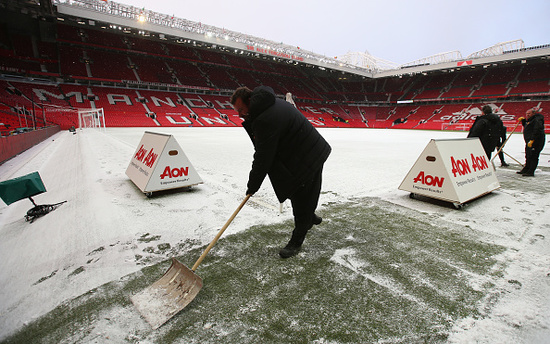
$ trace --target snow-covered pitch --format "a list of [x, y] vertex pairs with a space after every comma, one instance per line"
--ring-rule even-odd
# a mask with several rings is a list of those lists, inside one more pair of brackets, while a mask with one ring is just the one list
[[[0, 202], [0, 340], [24, 338], [26, 330], [39, 342], [55, 339], [59, 342], [161, 342], [174, 334], [174, 342], [213, 342], [215, 338], [237, 343], [281, 331], [284, 341], [296, 338], [318, 343], [336, 343], [357, 340], [402, 343], [429, 338], [413, 326], [406, 307], [400, 313], [398, 304], [410, 304], [420, 317], [424, 308], [434, 307], [422, 289], [453, 300], [463, 313], [439, 309], [447, 323], [428, 323], [426, 330], [439, 332], [433, 339], [453, 343], [544, 343], [550, 339], [550, 143], [544, 148], [535, 178], [518, 176], [519, 165], [507, 156], [510, 167], [502, 168], [497, 157], [494, 161], [501, 188], [457, 210], [442, 202], [412, 199], [397, 188], [430, 139], [466, 137], [466, 132], [449, 132], [371, 129], [319, 129], [334, 149], [324, 168], [320, 213], [325, 221], [310, 232], [299, 256], [282, 261], [276, 254], [290, 236], [292, 215], [289, 204], [284, 204], [282, 214], [268, 179], [235, 219], [198, 270], [205, 284], [197, 299], [160, 329], [152, 332], [126, 298], [97, 315], [92, 308], [86, 321], [74, 319], [78, 327], [59, 333], [37, 330], [35, 324], [48, 316], [71, 323], [63, 309], [73, 309], [100, 294], [105, 284], [133, 280], [145, 285], [167, 266], [166, 260], [174, 256], [186, 258], [185, 265], [190, 266], [243, 199], [254, 149], [243, 128], [108, 128], [105, 132], [89, 128], [74, 134], [62, 132], [0, 165], [0, 180], [11, 179], [38, 170], [48, 191], [33, 198], [37, 204], [66, 203], [30, 224], [23, 217], [33, 204], [25, 199], [8, 206]], [[124, 173], [145, 130], [173, 134], [205, 183], [186, 191], [168, 191], [146, 198]], [[421, 260], [424, 254], [453, 273], [448, 275], [480, 295], [465, 307], [452, 297], [454, 291], [434, 285], [445, 281], [428, 274], [401, 280], [392, 273], [403, 273]], [[306, 300], [303, 305], [321, 318], [305, 322], [309, 314], [294, 314], [292, 306], [263, 305], [270, 298], [277, 299], [276, 291], [290, 285]], [[342, 288], [315, 293], [324, 284], [306, 285], [300, 277], [307, 272], [320, 280], [330, 275]], [[226, 271], [252, 278], [257, 286], [274, 284], [269, 292], [231, 283]], [[524, 163], [522, 134], [513, 134], [504, 151]], [[357, 320], [356, 333], [339, 334], [323, 329], [340, 320], [342, 327]], [[356, 308], [357, 315], [339, 320], [337, 306], [329, 302], [342, 296], [345, 308]], [[385, 238], [398, 244], [391, 251], [418, 262], [398, 261], [380, 247]], [[377, 306], [392, 298], [393, 317], [380, 315], [383, 310], [368, 303], [384, 293]], [[189, 328], [173, 334], [187, 316], [192, 318]], [[225, 306], [232, 316], [205, 312]], [[146, 268], [159, 266], [146, 282]], [[268, 322], [281, 314], [281, 328]], [[481, 254], [488, 270], [477, 270]], [[441, 242], [440, 256], [437, 249], [421, 246]], [[477, 243], [487, 246], [487, 251], [475, 253]], [[345, 293], [358, 285], [364, 285], [350, 296]], [[461, 247], [448, 247], [451, 236]], [[410, 240], [406, 237], [408, 224], [413, 224]], [[269, 281], [272, 274], [285, 281]], [[374, 318], [380, 327], [372, 332]], [[233, 296], [238, 304], [226, 304]], [[255, 317], [247, 324], [245, 317]]]

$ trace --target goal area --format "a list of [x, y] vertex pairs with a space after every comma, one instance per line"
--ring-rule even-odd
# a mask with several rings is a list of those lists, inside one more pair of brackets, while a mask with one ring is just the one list
[[93, 128], [102, 129], [104, 130], [106, 126], [105, 125], [104, 111], [103, 108], [98, 109], [79, 109], [78, 112], [79, 125], [79, 129]]

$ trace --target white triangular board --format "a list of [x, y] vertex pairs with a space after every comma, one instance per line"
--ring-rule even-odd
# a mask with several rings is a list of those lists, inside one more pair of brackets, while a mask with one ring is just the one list
[[147, 193], [157, 191], [191, 186], [204, 183], [176, 140], [172, 135], [150, 132], [146, 131], [143, 136], [136, 150], [126, 171], [126, 175], [131, 179], [142, 192]]
[[438, 140], [432, 139], [425, 148], [399, 187], [400, 190], [408, 191], [412, 193], [459, 204], [464, 203], [488, 193], [500, 187], [493, 167], [486, 155], [478, 138], [467, 138], [463, 139], [448, 139]]

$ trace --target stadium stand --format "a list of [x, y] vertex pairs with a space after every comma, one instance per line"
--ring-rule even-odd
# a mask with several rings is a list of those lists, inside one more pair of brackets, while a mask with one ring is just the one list
[[[130, 28], [107, 22], [87, 21], [65, 14], [44, 12], [43, 7], [24, 2], [14, 2], [2, 9], [14, 17], [7, 22], [0, 36], [0, 119], [2, 135], [7, 135], [15, 129], [55, 124], [65, 129], [78, 125], [77, 109], [104, 108], [107, 126], [167, 127], [172, 126], [240, 126], [241, 121], [228, 102], [231, 91], [240, 86], [256, 87], [263, 84], [271, 86], [280, 97], [291, 91], [299, 109], [315, 126], [340, 127], [447, 130], [468, 130], [483, 105], [492, 104], [509, 129], [528, 108], [541, 107], [549, 125], [550, 89], [550, 55], [547, 46], [504, 54], [490, 63], [474, 61], [464, 66], [459, 61], [433, 66], [402, 67], [384, 76], [346, 72], [292, 59], [258, 53], [249, 45], [246, 51], [179, 37], [168, 38], [163, 35]], [[14, 21], [37, 22], [39, 17], [51, 20], [56, 35], [47, 37], [37, 29], [20, 30]]]

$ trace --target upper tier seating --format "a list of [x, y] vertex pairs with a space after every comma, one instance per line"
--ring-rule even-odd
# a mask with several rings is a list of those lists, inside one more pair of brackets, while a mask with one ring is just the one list
[[[314, 125], [328, 127], [356, 127], [467, 130], [484, 104], [493, 104], [508, 125], [524, 114], [528, 108], [539, 105], [548, 113], [548, 102], [528, 101], [527, 97], [535, 96], [539, 99], [547, 99], [550, 92], [550, 69], [547, 60], [519, 63], [456, 68], [452, 71], [422, 74], [406, 73], [397, 77], [343, 79], [339, 74], [279, 61], [271, 57], [252, 56], [185, 44], [121, 33], [85, 26], [80, 27], [57, 22], [57, 42], [43, 41], [38, 37], [12, 32], [4, 33], [0, 60], [3, 70], [21, 77], [19, 82], [0, 81], [0, 110], [12, 114], [15, 107], [24, 108], [27, 112], [34, 107], [44, 109], [45, 120], [56, 122], [64, 128], [77, 124], [76, 110], [95, 107], [104, 109], [107, 126], [239, 126], [241, 121], [229, 103], [229, 93], [239, 86], [255, 87], [261, 85], [271, 86], [279, 96], [292, 93], [299, 109]], [[413, 100], [413, 104], [398, 104], [397, 100]], [[37, 83], [35, 77], [52, 81]]]

